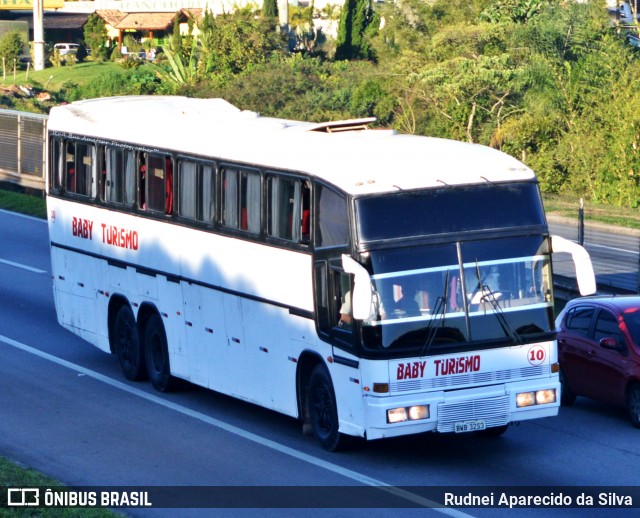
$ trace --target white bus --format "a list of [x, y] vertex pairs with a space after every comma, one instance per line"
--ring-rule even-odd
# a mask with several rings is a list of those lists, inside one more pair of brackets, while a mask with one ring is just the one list
[[116, 355], [127, 380], [149, 379], [158, 391], [170, 390], [178, 378], [299, 418], [327, 450], [335, 450], [348, 435], [375, 439], [430, 431], [502, 433], [511, 422], [556, 415], [560, 399], [553, 309], [551, 251], [570, 251], [576, 259], [582, 292], [594, 291], [593, 269], [584, 249], [565, 240], [550, 240], [536, 177], [526, 166], [505, 154], [483, 146], [369, 129], [370, 118], [320, 124], [270, 118], [238, 109], [223, 100], [174, 97], [117, 97], [76, 102], [51, 109], [48, 125], [48, 208], [55, 304], [60, 324], [104, 351]]

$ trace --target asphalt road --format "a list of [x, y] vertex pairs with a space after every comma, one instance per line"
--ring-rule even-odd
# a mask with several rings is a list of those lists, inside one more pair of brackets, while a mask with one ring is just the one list
[[[638, 274], [640, 267], [640, 231], [589, 223], [586, 223], [584, 233], [584, 245], [591, 256], [598, 285], [599, 291], [608, 292], [619, 290], [638, 293], [640, 286], [640, 281]], [[549, 223], [550, 232], [577, 242], [578, 238], [577, 220], [570, 220], [563, 218], [550, 218]], [[554, 274], [575, 278], [573, 265], [569, 256], [565, 254], [555, 254], [553, 258]]]
[[[480, 487], [497, 494], [515, 486], [541, 486], [556, 492], [567, 486], [588, 491], [595, 486], [608, 486], [607, 491], [621, 493], [624, 487], [637, 485], [639, 472], [638, 431], [630, 425], [624, 411], [579, 398], [574, 407], [562, 408], [559, 417], [522, 423], [509, 429], [500, 439], [471, 435], [424, 435], [372, 442], [356, 442], [348, 452], [333, 454], [323, 451], [311, 437], [303, 436], [298, 421], [191, 385], [173, 394], [157, 394], [148, 384], [127, 382], [121, 375], [116, 358], [99, 351], [58, 326], [53, 306], [46, 223], [0, 211], [0, 454], [74, 486], [212, 486], [211, 492], [221, 497], [220, 486], [226, 486], [231, 497], [240, 486], [243, 506], [260, 508], [264, 486], [273, 486], [273, 494], [282, 496], [278, 489], [286, 485], [290, 501], [277, 500], [280, 509], [127, 509], [127, 514], [138, 516], [300, 516], [300, 509], [287, 509], [301, 497], [310, 497], [300, 485], [326, 496], [325, 505], [341, 504], [342, 510], [308, 509], [301, 511], [310, 516], [386, 516], [400, 514], [398, 509], [382, 509], [376, 504], [381, 494], [398, 500], [397, 506], [430, 504], [420, 489], [435, 487], [468, 494]], [[518, 515], [618, 515], [623, 511], [587, 509], [541, 509], [533, 507], [518, 510]], [[401, 514], [440, 514], [493, 516], [508, 509], [404, 509]], [[367, 489], [352, 509], [344, 503], [344, 486], [363, 486]], [[385, 486], [409, 488], [407, 492], [394, 492]]]

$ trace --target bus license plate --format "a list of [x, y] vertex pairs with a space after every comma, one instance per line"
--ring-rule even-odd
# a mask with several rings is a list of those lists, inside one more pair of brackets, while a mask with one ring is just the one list
[[477, 420], [471, 420], [455, 422], [454, 425], [454, 429], [455, 433], [461, 433], [477, 431], [484, 430], [486, 429], [486, 423], [484, 419]]

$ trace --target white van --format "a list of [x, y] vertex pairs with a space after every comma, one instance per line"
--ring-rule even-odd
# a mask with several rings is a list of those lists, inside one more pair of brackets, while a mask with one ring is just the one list
[[58, 50], [61, 57], [68, 54], [73, 54], [73, 55], [77, 54], [78, 49], [80, 44], [72, 43], [58, 43], [54, 45], [54, 50]]

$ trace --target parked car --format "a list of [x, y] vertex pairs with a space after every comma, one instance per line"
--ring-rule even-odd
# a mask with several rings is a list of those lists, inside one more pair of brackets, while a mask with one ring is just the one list
[[572, 405], [578, 395], [614, 405], [626, 407], [633, 426], [640, 428], [640, 296], [628, 296], [598, 296], [578, 298], [569, 302], [558, 316], [556, 322], [560, 368], [561, 400], [562, 405]]
[[64, 56], [68, 54], [73, 54], [73, 55], [77, 54], [79, 48], [79, 44], [73, 43], [56, 43], [53, 48], [59, 52], [60, 56]]

